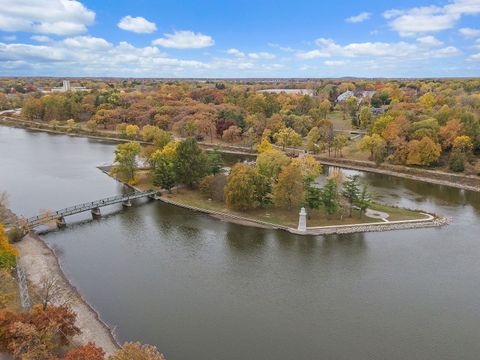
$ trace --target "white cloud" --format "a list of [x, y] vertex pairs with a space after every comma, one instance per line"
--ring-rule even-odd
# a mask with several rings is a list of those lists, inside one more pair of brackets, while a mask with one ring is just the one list
[[78, 1], [71, 0], [2, 0], [0, 8], [0, 30], [8, 32], [14, 32], [21, 31], [26, 32], [65, 35], [75, 34], [85, 32], [88, 26], [92, 24], [95, 18], [95, 13], [87, 8]]
[[103, 50], [112, 47], [112, 44], [102, 38], [98, 38], [89, 36], [76, 36], [78, 37], [68, 38], [63, 40], [63, 44], [70, 48], [75, 48], [93, 50]]
[[430, 36], [426, 36], [418, 38], [417, 37], [417, 42], [418, 42], [423, 45], [435, 47], [438, 46], [440, 46], [444, 43], [433, 36], [429, 35]]
[[346, 22], [353, 23], [359, 23], [363, 22], [367, 20], [371, 17], [371, 13], [367, 12], [363, 12], [359, 14], [358, 15], [349, 17], [350, 18], [345, 19]]
[[233, 55], [239, 57], [245, 57], [245, 53], [240, 51], [240, 50], [233, 48], [226, 50], [227, 55], [228, 54]]
[[475, 54], [469, 57], [471, 58], [468, 59], [475, 61], [480, 61], [480, 53], [476, 53], [478, 54]]
[[413, 36], [420, 33], [436, 32], [453, 28], [463, 15], [475, 15], [480, 14], [480, 0], [455, 0], [449, 4], [444, 6], [429, 6], [417, 7], [404, 10], [398, 10], [396, 9], [387, 11], [383, 14], [385, 18], [389, 20], [390, 27], [402, 36]]
[[43, 35], [33, 35], [35, 36], [31, 36], [31, 39], [38, 42], [45, 43], [51, 42], [53, 41], [50, 37]]
[[248, 56], [252, 59], [258, 60], [261, 59], [273, 59], [277, 57], [273, 54], [266, 52], [258, 52], [256, 53], [249, 53]]
[[117, 25], [121, 29], [137, 33], [152, 33], [157, 30], [155, 23], [149, 21], [142, 17], [125, 16], [121, 19]]
[[274, 43], [268, 43], [268, 46], [279, 49], [280, 50], [286, 52], [294, 52], [295, 50], [293, 48], [289, 47], [282, 46], [278, 44]]
[[297, 53], [297, 57], [300, 59], [305, 60], [309, 60], [318, 58], [323, 57], [328, 57], [332, 56], [328, 53], [317, 49], [315, 50], [313, 50], [305, 52], [301, 52]]
[[449, 57], [459, 55], [460, 53], [459, 49], [453, 46], [447, 46], [449, 47], [442, 48], [431, 52], [431, 56], [437, 58]]
[[339, 60], [328, 60], [324, 62], [325, 65], [330, 66], [340, 66], [344, 65], [348, 63], [347, 61]]
[[199, 61], [172, 58], [162, 52], [155, 46], [136, 47], [124, 41], [114, 45], [103, 39], [89, 36], [79, 36], [40, 45], [24, 44], [10, 44], [0, 43], [0, 71], [13, 67], [24, 69], [32, 69], [36, 75], [41, 74], [68, 74], [89, 75], [93, 76], [129, 74], [130, 76], [143, 75], [155, 76], [182, 73], [189, 70], [201, 71], [210, 67], [210, 65]]
[[[430, 57], [445, 57], [458, 55], [460, 53], [458, 49], [453, 46], [434, 50], [430, 50], [429, 47], [421, 46], [415, 43], [410, 43], [402, 41], [394, 43], [376, 42], [351, 43], [343, 46], [336, 43], [331, 39], [319, 38], [315, 42], [319, 47], [319, 49], [303, 52], [296, 53], [298, 59], [305, 60], [310, 60], [322, 57], [341, 56], [349, 58], [358, 57], [384, 58], [388, 59], [403, 58], [407, 57], [413, 60], [424, 59]], [[442, 44], [429, 38], [422, 41], [427, 42], [434, 43], [438, 45]]]
[[153, 45], [157, 45], [168, 48], [184, 49], [191, 48], [203, 48], [213, 46], [215, 42], [211, 36], [206, 35], [199, 33], [195, 33], [191, 31], [176, 31], [172, 34], [164, 34], [165, 37], [157, 39], [152, 42]]
[[465, 37], [470, 38], [474, 38], [480, 36], [480, 29], [466, 28], [462, 28], [458, 31]]

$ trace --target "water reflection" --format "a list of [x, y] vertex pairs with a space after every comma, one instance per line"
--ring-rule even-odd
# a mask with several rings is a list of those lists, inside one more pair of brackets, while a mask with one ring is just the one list
[[[46, 235], [49, 244], [58, 248], [63, 266], [85, 297], [118, 332], [121, 340], [140, 341], [156, 344], [169, 358], [178, 360], [243, 359], [311, 360], [318, 359], [477, 359], [479, 351], [480, 313], [478, 309], [478, 260], [480, 256], [480, 194], [376, 174], [361, 173], [362, 178], [384, 202], [422, 209], [453, 217], [453, 224], [443, 228], [374, 233], [305, 237], [278, 231], [240, 226], [159, 202], [151, 202], [125, 210], [120, 207], [102, 210], [104, 216], [98, 221], [91, 221], [90, 216], [68, 218], [67, 228]], [[2, 159], [1, 186], [9, 192], [14, 210], [23, 215], [35, 214], [40, 207], [55, 209], [121, 192], [117, 183], [94, 167], [112, 159], [114, 146], [93, 140], [50, 135], [0, 127], [0, 154], [10, 154]]]

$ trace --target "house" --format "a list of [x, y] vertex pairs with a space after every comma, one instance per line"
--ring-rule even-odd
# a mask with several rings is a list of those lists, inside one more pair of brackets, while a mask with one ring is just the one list
[[347, 91], [339, 95], [336, 99], [337, 103], [346, 101], [348, 98], [353, 97], [357, 98], [359, 105], [362, 101], [362, 100], [366, 98], [370, 99], [375, 93], [375, 91], [370, 91], [365, 90], [361, 91], [357, 91], [355, 92], [351, 91]]
[[265, 89], [261, 90], [258, 90], [257, 93], [269, 93], [278, 94], [283, 93], [287, 94], [306, 95], [313, 96], [314, 94], [314, 90], [310, 89]]

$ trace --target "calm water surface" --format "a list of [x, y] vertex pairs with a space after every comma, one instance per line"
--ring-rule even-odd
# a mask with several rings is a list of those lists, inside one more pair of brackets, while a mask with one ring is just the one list
[[[88, 214], [68, 219], [69, 227], [44, 236], [48, 243], [55, 248], [68, 275], [85, 297], [100, 313], [103, 320], [113, 327], [121, 341], [136, 340], [157, 345], [169, 360], [260, 359], [479, 359], [480, 348], [480, 194], [386, 176], [362, 173], [362, 178], [383, 202], [435, 212], [452, 217], [454, 224], [443, 228], [322, 237], [301, 237], [277, 231], [250, 228], [227, 223], [158, 202], [147, 203], [125, 210], [115, 207], [104, 210], [105, 217], [91, 222]], [[92, 140], [0, 127], [0, 189], [9, 191], [12, 210], [27, 216], [36, 214], [40, 208], [55, 209], [120, 193], [123, 188], [94, 167], [112, 160], [114, 145]]]

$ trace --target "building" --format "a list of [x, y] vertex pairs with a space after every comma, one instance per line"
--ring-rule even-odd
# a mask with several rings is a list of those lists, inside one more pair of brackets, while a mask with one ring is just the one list
[[56, 87], [52, 88], [51, 92], [58, 92], [77, 91], [87, 91], [91, 90], [84, 87], [72, 87], [69, 80], [63, 80], [63, 84], [62, 87]]
[[338, 96], [336, 101], [338, 103], [346, 101], [347, 99], [351, 97], [355, 97], [357, 99], [358, 103], [361, 103], [363, 99], [368, 98], [370, 100], [375, 93], [375, 91], [355, 91], [357, 92], [350, 91], [346, 91]]
[[264, 89], [262, 90], [258, 90], [257, 93], [267, 93], [278, 94], [282, 93], [289, 94], [302, 95], [306, 95], [313, 96], [314, 94], [314, 90], [310, 89]]

